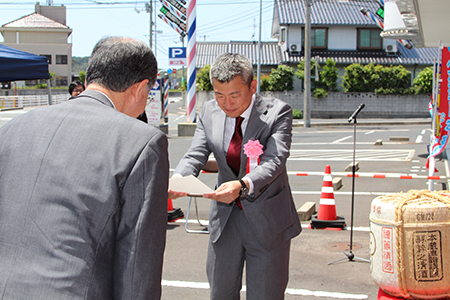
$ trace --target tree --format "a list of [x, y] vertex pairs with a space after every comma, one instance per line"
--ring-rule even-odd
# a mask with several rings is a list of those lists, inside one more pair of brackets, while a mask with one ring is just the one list
[[[318, 98], [327, 96], [329, 91], [337, 91], [337, 80], [339, 75], [335, 66], [337, 64], [331, 59], [327, 59], [322, 71], [317, 72], [319, 73], [319, 81], [316, 82], [315, 85], [311, 85], [311, 89], [314, 93], [314, 97]], [[305, 71], [304, 70], [304, 61], [299, 63], [298, 68], [295, 74], [299, 79], [304, 80]], [[311, 60], [311, 69], [310, 76], [314, 77], [316, 73], [316, 64], [315, 60]], [[321, 66], [317, 63], [317, 68], [320, 70]]]
[[416, 93], [416, 94], [423, 93], [430, 94], [432, 93], [433, 81], [433, 67], [427, 67], [420, 72], [414, 80], [413, 82], [415, 87]]
[[294, 68], [284, 65], [278, 65], [277, 69], [273, 69], [269, 75], [267, 91], [293, 91], [293, 82]]
[[79, 74], [79, 79], [83, 84], [85, 81], [86, 75], [85, 71], [80, 71]]
[[262, 74], [260, 77], [260, 85], [261, 91], [268, 91], [269, 89], [269, 74]]
[[321, 87], [324, 87], [327, 91], [331, 91], [334, 92], [338, 91], [337, 86], [337, 81], [339, 76], [338, 71], [336, 67], [336, 62], [329, 58], [326, 62], [324, 66], [322, 71], [320, 71], [319, 76], [319, 80]]
[[359, 64], [353, 64], [345, 68], [342, 85], [345, 92], [373, 92], [379, 94], [411, 94], [414, 90], [410, 87], [411, 73], [402, 66], [392, 66], [386, 67], [370, 63], [370, 64], [363, 66]]
[[210, 78], [210, 65], [206, 65], [206, 66], [200, 69], [197, 74], [197, 80], [198, 88], [199, 90], [208, 91], [212, 91], [213, 89]]
[[345, 72], [343, 77], [342, 80], [342, 86], [344, 87], [344, 91], [347, 92], [362, 92], [366, 91], [365, 83], [364, 78], [364, 73], [363, 66], [357, 63], [353, 64], [348, 66], [349, 67], [344, 68]]
[[[304, 69], [305, 63], [306, 62], [302, 61], [298, 64], [297, 68], [298, 68], [295, 74], [299, 79], [304, 80], [305, 74], [303, 73], [305, 73]], [[311, 61], [311, 69], [310, 76], [314, 76], [315, 74], [315, 61], [313, 58]], [[320, 69], [320, 65], [318, 65], [319, 70]]]

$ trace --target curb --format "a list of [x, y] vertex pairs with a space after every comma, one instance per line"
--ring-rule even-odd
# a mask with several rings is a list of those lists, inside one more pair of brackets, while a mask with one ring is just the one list
[[[366, 121], [362, 120], [358, 120], [358, 124], [361, 125], [369, 126], [384, 125], [418, 125], [422, 124], [431, 126], [431, 119], [430, 121], [424, 120], [415, 120], [407, 121], [409, 120], [395, 121], [396, 120], [388, 121], [374, 121], [370, 120]], [[311, 128], [312, 127], [325, 126], [337, 126], [350, 125], [350, 127], [353, 123], [334, 121], [336, 122], [314, 122], [313, 119], [310, 123]], [[294, 120], [292, 127], [304, 127], [304, 122], [300, 121], [296, 124]]]

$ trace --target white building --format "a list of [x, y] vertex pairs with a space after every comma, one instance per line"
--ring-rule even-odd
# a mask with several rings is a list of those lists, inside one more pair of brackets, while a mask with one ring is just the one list
[[[3, 44], [9, 47], [47, 57], [49, 64], [49, 71], [56, 74], [51, 86], [69, 86], [71, 79], [72, 53], [72, 44], [68, 42], [68, 38], [73, 31], [66, 24], [66, 7], [62, 5], [60, 6], [40, 6], [38, 1], [35, 7], [35, 13], [30, 14], [5, 24], [0, 27], [0, 32], [3, 36], [4, 40]], [[34, 85], [38, 83], [37, 81], [29, 81], [26, 85]]]

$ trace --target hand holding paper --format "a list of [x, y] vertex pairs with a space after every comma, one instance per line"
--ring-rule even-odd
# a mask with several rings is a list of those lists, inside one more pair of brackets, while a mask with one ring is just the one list
[[213, 193], [213, 190], [206, 185], [198, 179], [192, 175], [184, 177], [178, 178], [173, 177], [169, 181], [169, 197], [171, 194], [177, 198], [182, 196], [201, 197], [205, 194], [209, 193]]

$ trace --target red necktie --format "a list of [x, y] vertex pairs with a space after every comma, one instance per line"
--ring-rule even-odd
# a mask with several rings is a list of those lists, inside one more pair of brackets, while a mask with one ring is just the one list
[[[240, 157], [242, 145], [242, 132], [241, 125], [244, 119], [243, 117], [237, 117], [236, 119], [235, 130], [230, 143], [227, 154], [227, 163], [231, 168], [234, 172], [236, 176], [238, 176], [240, 167]], [[236, 200], [236, 204], [242, 209], [239, 197]]]

